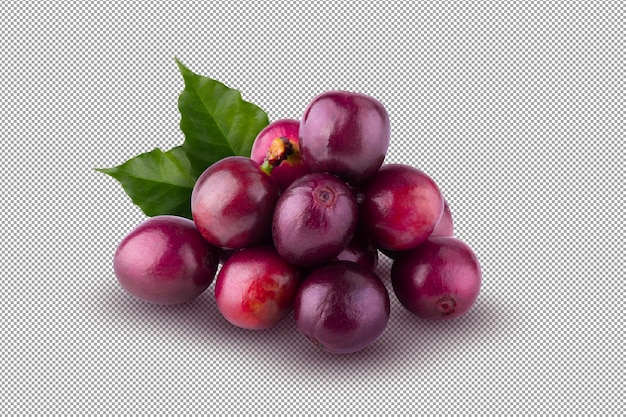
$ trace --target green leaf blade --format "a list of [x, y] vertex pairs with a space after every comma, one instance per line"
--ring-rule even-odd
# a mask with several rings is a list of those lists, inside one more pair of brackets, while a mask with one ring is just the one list
[[254, 140], [260, 131], [269, 124], [268, 115], [256, 105], [243, 100], [240, 92], [210, 78], [195, 74], [175, 59], [186, 86], [178, 98], [178, 107], [181, 115], [180, 127], [185, 136], [183, 144], [166, 152], [156, 149], [134, 157], [116, 167], [95, 169], [116, 179], [133, 202], [149, 217], [166, 214], [177, 215], [192, 219], [191, 210], [191, 195], [197, 178], [212, 164], [226, 157], [236, 155], [249, 157]]
[[138, 207], [149, 217], [166, 214], [176, 215], [192, 219], [190, 202], [192, 189], [197, 178], [193, 173], [189, 160], [180, 146], [164, 152], [157, 148], [152, 151], [141, 154], [116, 167], [108, 168], [96, 168], [96, 171], [109, 175], [120, 182], [125, 192]]
[[228, 87], [217, 81], [194, 73], [184, 66], [180, 61], [176, 60], [185, 83], [185, 87], [178, 100], [178, 107], [181, 114], [180, 127], [186, 137], [182, 147], [189, 159], [194, 170], [200, 172], [219, 160], [229, 156], [237, 155], [249, 157], [253, 142], [259, 132], [270, 123], [267, 114], [257, 106], [243, 100], [239, 91]]

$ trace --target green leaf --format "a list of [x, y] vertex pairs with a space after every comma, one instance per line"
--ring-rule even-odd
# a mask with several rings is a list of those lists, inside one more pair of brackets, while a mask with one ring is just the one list
[[270, 123], [267, 114], [257, 106], [243, 100], [239, 91], [228, 87], [216, 80], [195, 74], [176, 59], [180, 71], [185, 83], [185, 87], [178, 99], [178, 107], [181, 114], [180, 127], [186, 137], [182, 146], [195, 172], [201, 172], [213, 163], [228, 156], [238, 155], [249, 157], [254, 140], [259, 132]]
[[116, 167], [95, 169], [118, 180], [129, 197], [148, 216], [171, 214], [192, 218], [190, 204], [192, 191], [196, 181], [206, 168], [219, 160], [229, 156], [237, 155], [249, 157], [253, 142], [259, 132], [269, 124], [268, 115], [256, 105], [242, 100], [240, 92], [212, 79], [195, 74], [176, 59], [177, 64], [184, 79], [185, 87], [179, 97], [178, 105], [181, 116], [180, 127], [186, 137], [183, 144], [166, 152], [157, 149], [137, 156]]
[[148, 216], [167, 214], [176, 215], [192, 219], [190, 203], [191, 195], [197, 177], [193, 172], [189, 160], [180, 146], [163, 153], [158, 147], [152, 151], [141, 154], [116, 167], [110, 168], [96, 168], [97, 171], [107, 174], [119, 181], [126, 193], [137, 206]]

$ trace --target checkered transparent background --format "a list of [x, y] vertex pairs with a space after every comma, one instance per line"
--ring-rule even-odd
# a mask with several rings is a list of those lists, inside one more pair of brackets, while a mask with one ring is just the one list
[[[59, 2], [0, 5], [0, 89], [2, 212], [0, 319], [0, 413], [154, 413], [158, 412], [395, 414], [400, 413], [625, 413], [624, 394], [624, 157], [626, 85], [624, 45], [624, 2], [431, 2], [272, 2]], [[386, 162], [404, 162], [422, 168], [437, 181], [451, 207], [457, 236], [474, 248], [483, 268], [483, 288], [476, 305], [466, 316], [451, 322], [427, 322], [409, 315], [393, 297], [389, 327], [373, 346], [353, 355], [329, 355], [318, 350], [297, 333], [291, 315], [271, 330], [254, 332], [231, 327], [218, 313], [210, 290], [190, 304], [170, 307], [150, 306], [130, 298], [118, 285], [112, 271], [112, 255], [121, 238], [145, 218], [114, 180], [92, 169], [117, 165], [131, 157], [154, 148], [168, 149], [182, 143], [176, 99], [184, 85], [174, 62], [175, 55], [196, 72], [224, 82], [267, 111], [271, 119], [299, 116], [309, 99], [323, 90], [338, 88], [369, 93], [385, 103], [392, 121], [392, 145]], [[378, 272], [390, 291], [388, 258], [382, 258]]]

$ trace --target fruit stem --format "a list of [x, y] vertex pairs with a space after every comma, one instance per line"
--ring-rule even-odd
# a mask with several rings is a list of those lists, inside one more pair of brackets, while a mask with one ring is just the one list
[[270, 176], [271, 176], [271, 173], [274, 167], [268, 162], [267, 157], [262, 164], [260, 166], [261, 171]]

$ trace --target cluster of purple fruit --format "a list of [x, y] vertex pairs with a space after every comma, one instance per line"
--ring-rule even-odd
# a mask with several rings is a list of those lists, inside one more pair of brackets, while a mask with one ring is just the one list
[[275, 325], [293, 311], [297, 329], [316, 344], [333, 353], [356, 352], [373, 343], [383, 332], [390, 316], [390, 300], [387, 288], [375, 272], [380, 252], [393, 259], [390, 282], [400, 303], [417, 316], [430, 319], [447, 319], [460, 316], [472, 308], [481, 286], [481, 269], [472, 248], [454, 236], [451, 213], [436, 183], [421, 170], [404, 164], [383, 164], [391, 140], [388, 112], [378, 100], [364, 94], [331, 90], [315, 97], [306, 108], [300, 120], [277, 120], [258, 133], [250, 157], [230, 156], [212, 164], [197, 180], [191, 198], [192, 220], [166, 215], [152, 217], [136, 228], [120, 244], [114, 256], [114, 270], [121, 285], [134, 296], [151, 303], [172, 304], [189, 301], [204, 292], [215, 279], [215, 298], [219, 311], [231, 324], [248, 329], [263, 329]]

